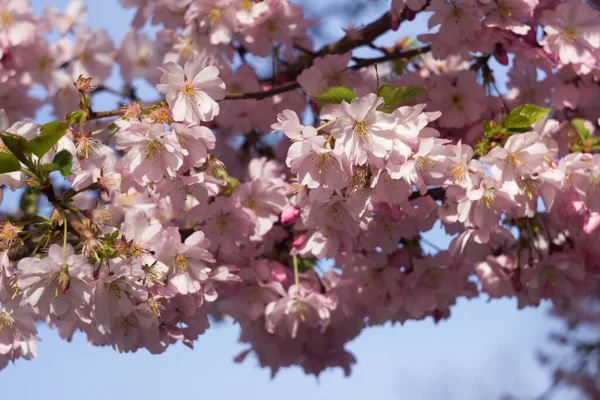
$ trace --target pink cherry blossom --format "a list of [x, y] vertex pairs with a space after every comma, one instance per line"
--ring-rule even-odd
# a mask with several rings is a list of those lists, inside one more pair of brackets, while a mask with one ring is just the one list
[[162, 66], [163, 75], [157, 87], [160, 92], [165, 94], [169, 105], [173, 111], [173, 118], [177, 121], [186, 121], [192, 123], [199, 123], [203, 121], [211, 121], [219, 112], [219, 107], [215, 100], [222, 100], [225, 95], [225, 85], [218, 76], [218, 69], [213, 66], [206, 66], [204, 58], [198, 54], [193, 54], [186, 62], [183, 68], [171, 61]]

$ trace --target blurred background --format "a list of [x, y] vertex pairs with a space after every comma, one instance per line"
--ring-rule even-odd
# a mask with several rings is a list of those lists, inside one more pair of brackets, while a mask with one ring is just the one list
[[[234, 399], [307, 399], [315, 400], [372, 398], [377, 400], [408, 399], [494, 399], [509, 395], [516, 399], [574, 399], [576, 394], [565, 391], [542, 395], [552, 384], [551, 373], [542, 368], [536, 356], [539, 349], [549, 349], [548, 334], [561, 324], [548, 316], [549, 303], [535, 309], [517, 310], [516, 301], [504, 300], [488, 302], [484, 297], [470, 301], [460, 300], [452, 310], [451, 318], [436, 325], [431, 320], [368, 329], [348, 346], [358, 360], [351, 377], [345, 378], [341, 370], [327, 371], [318, 379], [304, 375], [299, 368], [283, 369], [274, 379], [251, 358], [238, 365], [232, 358], [245, 348], [236, 342], [240, 331], [230, 320], [216, 324], [200, 338], [193, 351], [182, 345], [171, 346], [165, 354], [154, 356], [144, 351], [133, 354], [118, 354], [111, 349], [88, 346], [84, 336], [76, 334], [72, 343], [63, 342], [56, 333], [40, 325], [39, 357], [30, 362], [20, 361], [0, 372], [0, 399], [61, 399], [68, 400], [213, 398], [221, 400]], [[317, 47], [344, 36], [344, 28], [368, 23], [390, 8], [390, 1], [344, 0], [293, 0], [301, 5], [310, 19], [325, 16], [312, 29]], [[89, 11], [87, 23], [95, 29], [106, 29], [117, 45], [130, 26], [134, 11], [122, 9], [117, 0], [87, 0]], [[417, 19], [379, 38], [376, 44], [380, 46], [390, 45], [402, 37], [412, 37], [426, 30], [427, 16], [420, 15]], [[40, 14], [49, 5], [63, 11], [70, 0], [32, 0], [34, 10]], [[437, 225], [425, 237], [436, 246], [444, 248], [450, 240]], [[102, 94], [96, 100], [98, 110], [116, 109], [118, 99], [110, 94]], [[157, 95], [149, 85], [136, 80], [134, 84], [142, 98], [154, 99]], [[0, 211], [16, 206], [18, 195], [8, 192]], [[48, 108], [42, 108], [35, 119], [41, 123], [52, 119]], [[108, 84], [118, 88], [122, 83], [118, 71], [114, 71]], [[257, 68], [270, 68], [270, 61], [252, 58]], [[361, 57], [374, 56], [367, 49], [355, 54]], [[503, 87], [502, 70], [496, 78]]]

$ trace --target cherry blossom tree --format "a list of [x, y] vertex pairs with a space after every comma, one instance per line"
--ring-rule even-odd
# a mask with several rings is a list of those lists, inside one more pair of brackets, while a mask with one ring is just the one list
[[[161, 353], [178, 341], [190, 347], [209, 327], [209, 315], [227, 315], [238, 323], [247, 349], [235, 359], [238, 363], [252, 353], [274, 376], [281, 367], [300, 366], [308, 374], [318, 375], [327, 368], [340, 367], [349, 375], [356, 359], [344, 346], [369, 326], [431, 318], [436, 322], [449, 317], [458, 298], [515, 298], [520, 309], [548, 301], [573, 324], [599, 320], [587, 315], [600, 275], [600, 12], [595, 4], [576, 0], [392, 0], [381, 17], [347, 29], [340, 39], [317, 48], [310, 28], [317, 22], [306, 18], [301, 6], [289, 0], [119, 0], [123, 7], [135, 9], [135, 19], [120, 43], [114, 43], [107, 32], [86, 27], [87, 5], [75, 0], [64, 11], [48, 7], [43, 15], [34, 15], [28, 0], [0, 0], [0, 185], [20, 198], [20, 210], [0, 217], [0, 368], [20, 358], [31, 359], [37, 354], [36, 320], [55, 328], [66, 341], [79, 330], [93, 346], [112, 346], [116, 351]], [[561, 370], [559, 378], [581, 387], [593, 398], [598, 397], [598, 343], [577, 344], [588, 355], [596, 351], [595, 369]], [[377, 46], [377, 38], [413, 21], [419, 13], [429, 24], [415, 39], [397, 35], [393, 47]], [[437, 223], [453, 239], [448, 247], [431, 252], [426, 235]], [[122, 103], [113, 110], [98, 110], [97, 93], [114, 93]], [[49, 105], [57, 120], [41, 125], [31, 119], [43, 105]], [[135, 82], [143, 80], [156, 88], [154, 98], [138, 98]], [[119, 67], [124, 88], [109, 87], [106, 79]], [[270, 77], [258, 72], [258, 58], [271, 62]], [[372, 59], [357, 56], [364, 46], [380, 54]], [[507, 90], [498, 89], [499, 74], [506, 74]]]

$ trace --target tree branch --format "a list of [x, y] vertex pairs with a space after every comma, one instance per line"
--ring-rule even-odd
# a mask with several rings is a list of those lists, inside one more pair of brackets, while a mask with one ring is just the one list
[[[405, 59], [414, 57], [418, 55], [430, 52], [431, 46], [425, 46], [420, 48], [410, 50], [402, 52], [396, 52], [381, 57], [370, 59], [362, 59], [348, 69], [359, 69], [378, 63], [400, 59]], [[273, 88], [265, 91], [235, 94], [227, 95], [224, 100], [256, 99], [263, 99], [278, 94], [297, 89], [301, 86], [295, 81], [294, 81]]]

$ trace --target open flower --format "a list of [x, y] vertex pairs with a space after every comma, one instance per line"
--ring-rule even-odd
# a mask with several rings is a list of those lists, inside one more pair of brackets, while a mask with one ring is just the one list
[[164, 73], [156, 89], [165, 94], [167, 102], [173, 111], [173, 117], [175, 121], [182, 122], [199, 123], [203, 121], [211, 121], [219, 112], [219, 104], [214, 100], [222, 100], [225, 96], [225, 83], [218, 77], [219, 71], [216, 66], [206, 66], [206, 59], [195, 52], [186, 62], [183, 68], [174, 62], [167, 62], [162, 69]]

